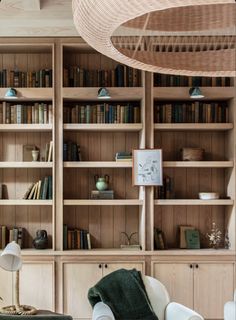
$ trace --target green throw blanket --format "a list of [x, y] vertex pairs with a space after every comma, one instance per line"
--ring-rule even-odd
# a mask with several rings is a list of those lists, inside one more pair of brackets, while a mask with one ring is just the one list
[[158, 319], [153, 310], [148, 298], [143, 281], [142, 280], [141, 273], [135, 269], [131, 270], [120, 269], [120, 270], [111, 273], [100, 280], [94, 287], [90, 288], [88, 294], [88, 298], [93, 308], [97, 302], [101, 301], [108, 305], [111, 309], [114, 315], [116, 320], [129, 320], [133, 319], [138, 320], [158, 320]]

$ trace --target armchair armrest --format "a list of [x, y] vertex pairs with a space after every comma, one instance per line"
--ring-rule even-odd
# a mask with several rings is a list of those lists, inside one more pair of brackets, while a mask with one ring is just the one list
[[236, 301], [236, 290], [235, 288], [234, 295], [234, 301]]
[[93, 311], [92, 320], [115, 320], [114, 316], [109, 306], [102, 302], [98, 302], [94, 307]]
[[200, 315], [194, 311], [180, 304], [173, 302], [172, 302], [168, 304], [165, 311], [165, 320], [174, 320], [178, 319], [185, 320], [204, 320], [204, 318]]

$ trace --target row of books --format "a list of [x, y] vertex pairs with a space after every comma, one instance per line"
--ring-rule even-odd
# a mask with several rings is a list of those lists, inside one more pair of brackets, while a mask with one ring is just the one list
[[73, 107], [69, 106], [68, 107], [64, 107], [63, 111], [64, 123], [140, 123], [140, 106], [131, 104], [129, 103], [125, 105], [113, 105], [105, 103], [104, 104], [88, 105], [77, 105]]
[[0, 249], [4, 249], [7, 244], [13, 241], [14, 241], [19, 244], [20, 247], [23, 248], [24, 230], [25, 229], [21, 227], [17, 227], [9, 228], [7, 226], [3, 225], [1, 226], [0, 227]]
[[154, 195], [156, 199], [169, 199], [173, 198], [173, 179], [170, 177], [166, 175], [163, 178], [163, 184], [164, 185], [155, 187], [155, 193]]
[[64, 87], [136, 87], [141, 86], [141, 71], [137, 69], [134, 69], [124, 65], [118, 64], [114, 70], [89, 70], [82, 68], [78, 66], [72, 66], [63, 69], [63, 79]]
[[233, 86], [233, 78], [227, 77], [212, 77], [214, 78], [208, 77], [189, 77], [185, 76], [173, 75], [161, 74], [155, 73], [154, 76], [154, 86], [159, 87], [201, 87], [199, 86], [216, 87]]
[[63, 249], [66, 250], [81, 249], [90, 250], [91, 248], [91, 241], [90, 234], [87, 230], [77, 229], [72, 229], [67, 226], [69, 225], [64, 224], [63, 227]]
[[12, 105], [4, 101], [4, 102], [0, 103], [0, 123], [3, 124], [45, 124], [52, 123], [52, 104], [40, 103], [37, 102], [32, 105], [24, 105], [20, 104]]
[[0, 72], [0, 87], [52, 87], [52, 70], [50, 69], [41, 69], [37, 71], [26, 71], [12, 70], [2, 69]]
[[32, 183], [27, 190], [23, 197], [23, 199], [32, 200], [41, 200], [52, 199], [52, 176], [46, 176], [42, 179], [35, 183]]
[[80, 145], [79, 145], [76, 143], [71, 141], [67, 141], [63, 143], [63, 161], [81, 161], [81, 158]]
[[229, 122], [229, 110], [226, 102], [204, 102], [194, 101], [196, 102], [174, 103], [166, 103], [158, 104], [154, 106], [154, 119], [155, 123], [225, 123]]
[[117, 152], [115, 155], [115, 161], [121, 162], [123, 161], [127, 162], [125, 161], [132, 161], [132, 153], [130, 152]]

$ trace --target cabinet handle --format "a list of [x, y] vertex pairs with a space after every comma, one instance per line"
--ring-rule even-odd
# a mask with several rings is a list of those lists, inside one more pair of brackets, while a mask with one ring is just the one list
[[105, 268], [108, 268], [108, 266], [109, 265], [105, 264]]
[[193, 268], [193, 266], [194, 265], [190, 264], [190, 268]]
[[198, 270], [199, 267], [197, 263], [195, 266]]
[[102, 266], [103, 265], [99, 264], [99, 268], [102, 268]]

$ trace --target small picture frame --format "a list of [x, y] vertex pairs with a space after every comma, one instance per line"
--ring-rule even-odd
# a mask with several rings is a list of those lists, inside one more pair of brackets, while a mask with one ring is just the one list
[[162, 159], [162, 149], [137, 149], [133, 151], [133, 167], [132, 169], [133, 185], [144, 186], [158, 186], [163, 184], [163, 180]]

